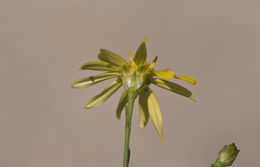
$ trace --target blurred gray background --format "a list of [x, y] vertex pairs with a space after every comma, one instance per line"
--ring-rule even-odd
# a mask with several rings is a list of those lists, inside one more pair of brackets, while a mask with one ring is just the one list
[[177, 82], [192, 90], [198, 99], [197, 103], [178, 95], [153, 86], [152, 88], [156, 94], [162, 109], [165, 141], [160, 143], [159, 138], [151, 122], [143, 130], [138, 127], [139, 112], [136, 104], [133, 118], [131, 142], [131, 167], [164, 167], [168, 166], [183, 167], [206, 167], [215, 161], [218, 150], [224, 145], [235, 141], [241, 151], [233, 167], [258, 167], [260, 151], [259, 85], [260, 39], [260, 0], [169, 0], [164, 1], [148, 0], [40, 0], [0, 0], [0, 73], [1, 77], [0, 114], [0, 167], [7, 167], [101, 167], [105, 166], [122, 167], [124, 131], [124, 117], [120, 121], [116, 119], [115, 111], [122, 89], [101, 106], [88, 111], [83, 107], [87, 99], [99, 93], [110, 81], [84, 89], [71, 89], [70, 84], [73, 80], [97, 73], [90, 71], [79, 71], [79, 66], [88, 61], [95, 61], [100, 48], [105, 48], [115, 52], [128, 60], [128, 48], [134, 53], [144, 37], [148, 37], [148, 62], [156, 56], [160, 56], [155, 69], [171, 68], [175, 73], [195, 76], [199, 80], [196, 86], [181, 81]]

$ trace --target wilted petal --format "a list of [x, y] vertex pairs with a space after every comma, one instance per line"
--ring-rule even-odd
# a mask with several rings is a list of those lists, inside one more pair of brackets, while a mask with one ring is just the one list
[[127, 93], [127, 92], [125, 89], [121, 96], [117, 107], [116, 114], [117, 118], [120, 120], [121, 119], [121, 115], [122, 111], [127, 103], [128, 98]]
[[161, 78], [167, 79], [171, 79], [174, 78], [174, 72], [172, 70], [168, 69], [164, 70], [154, 70], [153, 73], [157, 76]]
[[148, 104], [148, 109], [149, 115], [153, 124], [157, 131], [160, 137], [160, 138], [161, 143], [164, 139], [164, 136], [162, 126], [162, 117], [160, 107], [156, 97], [152, 91], [153, 90], [149, 89]]
[[120, 88], [121, 84], [121, 82], [115, 81], [113, 82], [106, 87], [100, 94], [91, 98], [86, 102], [85, 107], [85, 108], [89, 109], [90, 108], [96, 107], [102, 104], [111, 96]]
[[146, 43], [144, 43], [148, 40], [147, 39], [146, 37], [140, 45], [135, 55], [134, 62], [135, 60], [135, 62], [138, 66], [142, 65], [146, 62], [147, 54]]
[[93, 85], [102, 81], [116, 77], [120, 75], [119, 73], [115, 72], [106, 72], [108, 73], [103, 73], [101, 74], [88, 77], [80, 79], [77, 80], [71, 83], [71, 87], [76, 88], [85, 88]]
[[197, 81], [195, 77], [184, 75], [175, 75], [174, 77], [178, 79], [180, 79], [191, 83], [195, 85]]
[[98, 58], [103, 61], [104, 61], [113, 65], [122, 66], [127, 65], [127, 63], [121, 56], [117, 55], [117, 54], [105, 49], [100, 49], [100, 54], [99, 52]]
[[93, 62], [89, 62], [82, 65], [80, 69], [83, 70], [89, 70], [104, 71], [119, 71], [120, 69], [119, 67], [115, 66], [112, 65], [106, 62], [100, 61], [97, 61]]
[[140, 128], [144, 128], [147, 124], [149, 119], [148, 106], [148, 102], [149, 92], [145, 91], [141, 91], [139, 95], [139, 126]]
[[184, 87], [178, 84], [171, 82], [170, 82], [166, 80], [155, 78], [154, 78], [150, 80], [150, 82], [158, 86], [167, 90], [169, 90], [173, 92], [190, 98], [195, 101], [196, 101], [196, 97], [192, 94], [193, 93]]

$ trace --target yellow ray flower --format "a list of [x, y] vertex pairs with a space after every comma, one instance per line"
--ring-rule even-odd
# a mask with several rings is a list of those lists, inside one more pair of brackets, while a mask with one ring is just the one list
[[120, 56], [115, 53], [105, 49], [101, 49], [98, 58], [102, 61], [87, 62], [80, 67], [81, 70], [88, 70], [105, 71], [105, 73], [100, 74], [80, 79], [72, 82], [71, 86], [74, 88], [83, 88], [88, 87], [105, 80], [116, 78], [116, 80], [110, 84], [99, 94], [91, 98], [86, 102], [85, 107], [86, 109], [99, 106], [107, 100], [123, 85], [124, 89], [118, 104], [116, 111], [117, 118], [120, 119], [123, 108], [128, 105], [129, 95], [129, 90], [134, 90], [135, 94], [135, 98], [139, 95], [139, 124], [140, 128], [144, 128], [147, 124], [149, 119], [150, 118], [160, 137], [160, 141], [164, 140], [162, 124], [162, 117], [160, 107], [158, 101], [153, 92], [149, 87], [150, 83], [162, 88], [196, 101], [196, 99], [192, 92], [180, 85], [170, 81], [164, 80], [174, 78], [186, 81], [196, 85], [196, 78], [185, 75], [176, 75], [171, 69], [159, 70], [153, 69], [157, 61], [158, 57], [156, 57], [151, 64], [146, 62], [147, 56], [146, 42], [148, 38], [145, 38], [138, 48], [133, 59], [131, 52], [129, 50], [129, 64]]
[[148, 91], [141, 91], [139, 95], [139, 126], [140, 128], [144, 128], [147, 124], [149, 119], [148, 104], [149, 91], [148, 93]]

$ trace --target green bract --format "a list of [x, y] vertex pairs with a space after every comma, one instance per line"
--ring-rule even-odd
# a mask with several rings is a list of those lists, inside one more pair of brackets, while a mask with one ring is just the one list
[[86, 109], [96, 107], [103, 103], [119, 89], [123, 84], [124, 90], [121, 96], [116, 111], [117, 118], [120, 119], [122, 110], [126, 105], [128, 101], [128, 94], [130, 89], [138, 93], [135, 95], [139, 97], [139, 124], [140, 128], [144, 128], [147, 124], [149, 119], [150, 118], [160, 137], [160, 141], [164, 140], [162, 125], [162, 117], [160, 107], [157, 99], [154, 93], [149, 87], [150, 83], [160, 87], [196, 101], [196, 99], [192, 92], [180, 85], [166, 80], [164, 79], [171, 79], [175, 78], [189, 82], [196, 85], [196, 80], [194, 77], [185, 75], [176, 75], [171, 69], [160, 70], [156, 70], [153, 68], [157, 61], [158, 57], [156, 57], [151, 64], [146, 63], [147, 54], [146, 43], [147, 39], [144, 39], [138, 48], [134, 58], [132, 56], [129, 50], [129, 56], [130, 60], [128, 64], [122, 57], [106, 49], [101, 49], [98, 57], [100, 61], [89, 62], [84, 64], [79, 68], [82, 70], [86, 70], [107, 71], [104, 73], [84, 78], [72, 82], [71, 86], [74, 88], [83, 88], [88, 87], [105, 80], [116, 78], [116, 81], [114, 81], [110, 84], [99, 94], [91, 98], [86, 102], [85, 107]]

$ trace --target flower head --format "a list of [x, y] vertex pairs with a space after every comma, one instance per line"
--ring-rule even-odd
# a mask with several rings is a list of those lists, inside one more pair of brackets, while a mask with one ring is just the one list
[[99, 106], [103, 103], [119, 89], [123, 84], [124, 90], [120, 98], [116, 112], [117, 119], [120, 119], [121, 113], [127, 102], [128, 89], [135, 89], [139, 98], [139, 124], [140, 128], [144, 128], [147, 124], [150, 117], [153, 124], [160, 136], [160, 141], [164, 140], [162, 125], [162, 117], [160, 107], [157, 99], [154, 93], [149, 87], [150, 83], [162, 88], [168, 90], [196, 101], [196, 99], [192, 92], [180, 85], [166, 80], [164, 79], [171, 79], [175, 78], [189, 82], [196, 85], [196, 80], [194, 77], [185, 75], [176, 75], [171, 69], [159, 70], [155, 70], [154, 67], [157, 61], [158, 57], [155, 57], [152, 63], [150, 64], [146, 62], [147, 54], [146, 43], [147, 39], [145, 38], [137, 50], [134, 57], [134, 58], [129, 50], [129, 64], [121, 57], [115, 53], [101, 48], [98, 57], [100, 61], [89, 62], [82, 65], [80, 69], [83, 70], [87, 70], [106, 71], [103, 73], [73, 81], [71, 85], [74, 88], [83, 88], [88, 87], [105, 80], [113, 78], [118, 78], [111, 83], [99, 94], [91, 98], [86, 102], [85, 107], [87, 109]]
[[232, 164], [235, 160], [240, 150], [236, 147], [235, 143], [231, 143], [233, 144], [226, 145], [219, 151], [218, 156], [215, 163], [210, 166], [212, 167], [222, 167], [231, 166]]

